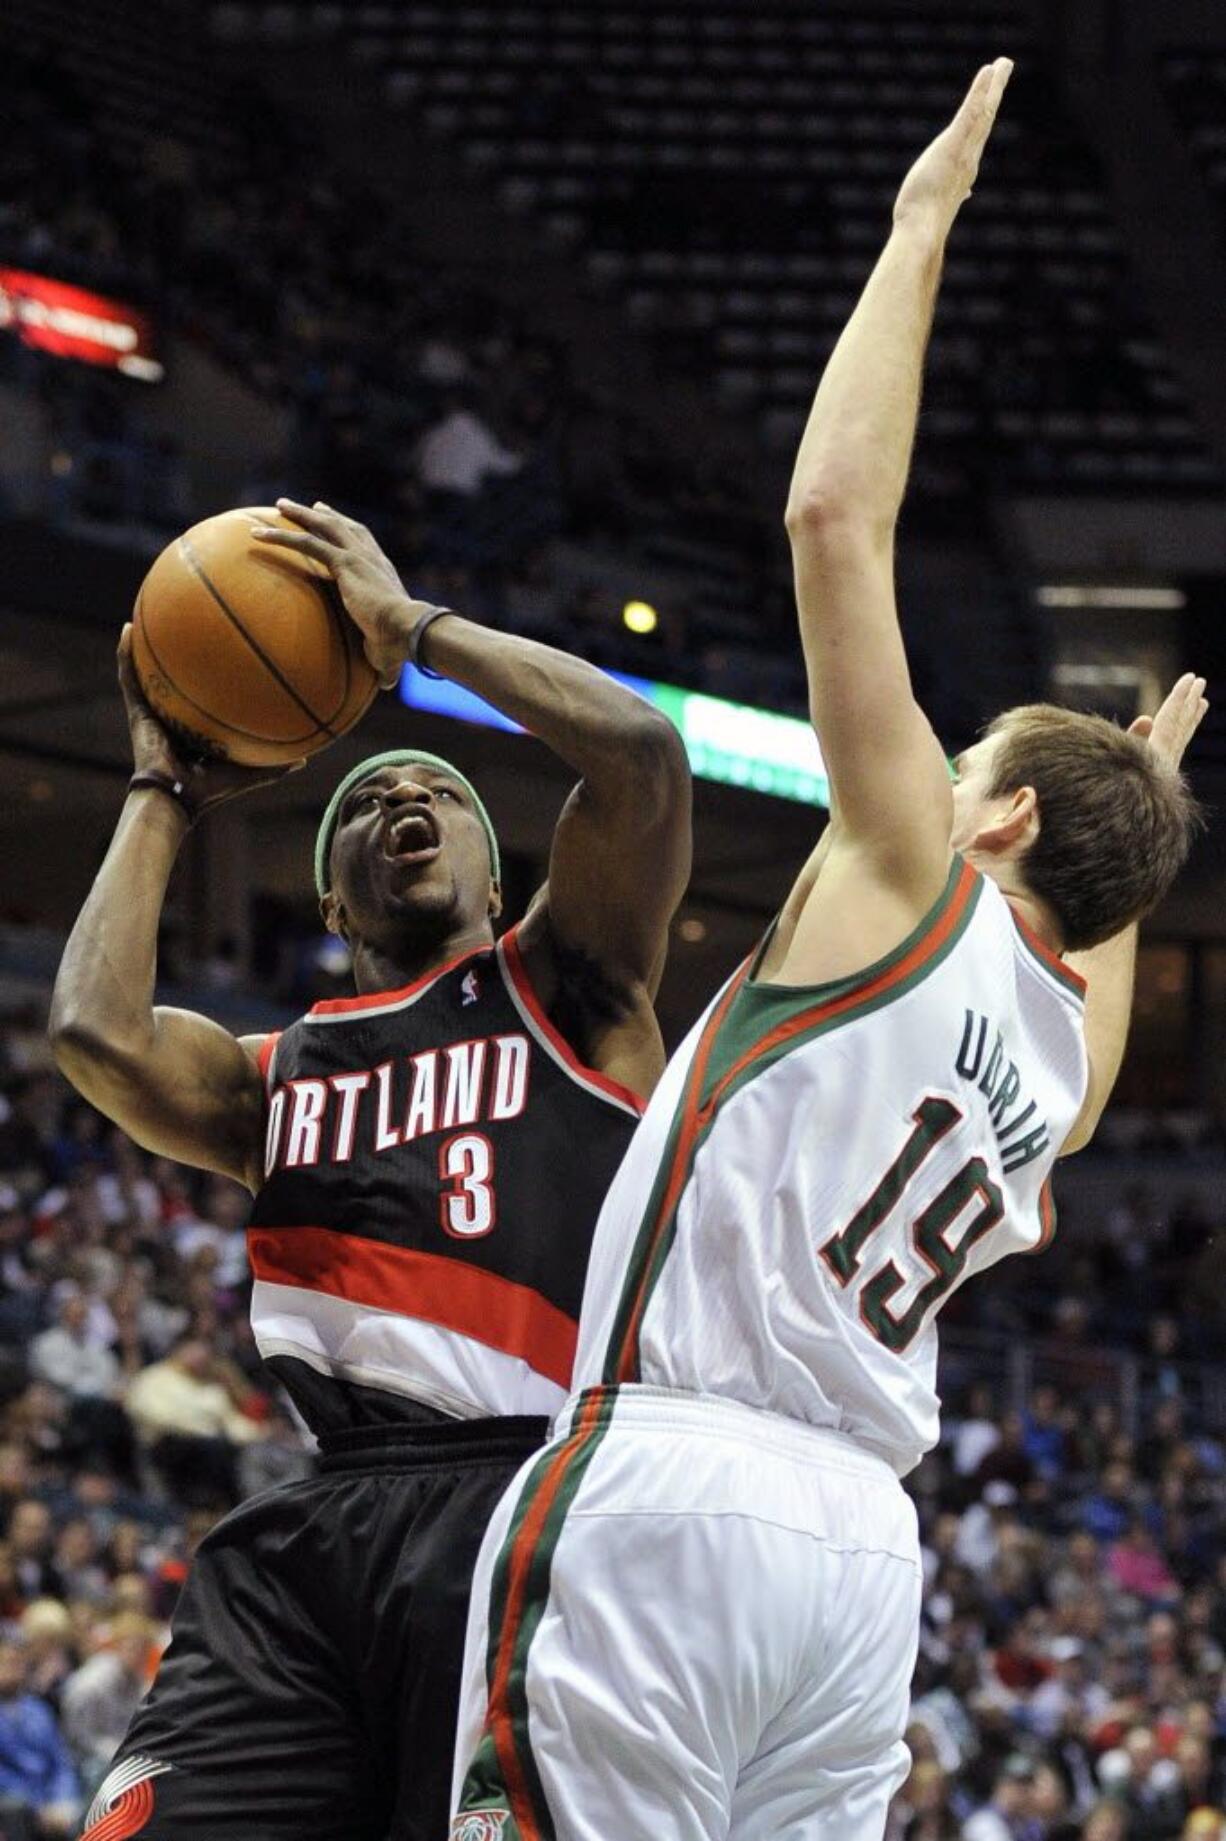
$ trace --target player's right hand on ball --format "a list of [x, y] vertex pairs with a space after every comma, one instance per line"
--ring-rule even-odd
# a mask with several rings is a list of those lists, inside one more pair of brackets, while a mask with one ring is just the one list
[[132, 657], [132, 628], [130, 622], [123, 627], [117, 651], [118, 676], [129, 727], [135, 772], [160, 774], [183, 784], [190, 804], [198, 814], [261, 785], [270, 784], [306, 765], [305, 760], [282, 767], [246, 767], [220, 759], [194, 756], [170, 734], [142, 694]]
[[256, 524], [252, 533], [257, 540], [314, 558], [329, 570], [350, 618], [362, 633], [366, 656], [385, 690], [396, 686], [409, 652], [410, 637], [416, 620], [428, 609], [428, 604], [411, 599], [395, 568], [367, 527], [321, 502], [309, 507], [281, 496], [276, 509], [295, 529]]

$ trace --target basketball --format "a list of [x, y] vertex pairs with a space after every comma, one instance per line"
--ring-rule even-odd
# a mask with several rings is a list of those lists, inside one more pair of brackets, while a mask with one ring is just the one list
[[133, 617], [133, 661], [143, 695], [171, 731], [204, 752], [254, 767], [284, 764], [318, 752], [358, 722], [378, 691], [378, 678], [364, 655], [362, 634], [348, 616], [326, 567], [312, 558], [258, 541], [250, 532], [257, 523], [292, 528], [276, 509], [244, 506], [197, 523], [163, 550], [147, 573], [136, 598]]

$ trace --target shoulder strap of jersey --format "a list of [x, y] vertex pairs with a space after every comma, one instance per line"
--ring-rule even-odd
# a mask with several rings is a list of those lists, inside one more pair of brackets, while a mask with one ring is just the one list
[[584, 1063], [548, 1017], [528, 974], [518, 940], [519, 924], [502, 936], [495, 952], [510, 998], [529, 1032], [550, 1058], [585, 1089], [609, 1101], [638, 1118], [645, 1109], [645, 1100], [629, 1088]]

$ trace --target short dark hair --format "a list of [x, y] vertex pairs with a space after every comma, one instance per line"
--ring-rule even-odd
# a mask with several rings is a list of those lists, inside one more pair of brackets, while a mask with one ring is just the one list
[[1051, 907], [1060, 923], [1065, 949], [1083, 950], [1103, 941], [1152, 910], [1164, 896], [1185, 861], [1202, 818], [1183, 779], [1140, 738], [1101, 717], [1039, 703], [1007, 711], [990, 725], [988, 735], [1001, 735], [989, 798], [1032, 786], [1037, 797], [1039, 832], [1021, 864], [1029, 890]]

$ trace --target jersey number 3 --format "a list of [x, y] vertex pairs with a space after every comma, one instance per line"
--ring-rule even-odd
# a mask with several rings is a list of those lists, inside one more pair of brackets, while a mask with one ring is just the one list
[[[1005, 1202], [982, 1157], [974, 1156], [959, 1169], [911, 1224], [911, 1238], [915, 1251], [933, 1274], [919, 1289], [909, 1307], [898, 1316], [888, 1308], [907, 1280], [892, 1259], [865, 1282], [860, 1293], [860, 1315], [875, 1337], [892, 1352], [903, 1352], [920, 1329], [928, 1312], [962, 1276], [971, 1247], [1002, 1220]], [[913, 1128], [900, 1152], [846, 1228], [823, 1245], [819, 1252], [839, 1284], [845, 1288], [862, 1270], [861, 1256], [868, 1242], [900, 1204], [914, 1175], [939, 1142], [959, 1123], [963, 1115], [950, 1100], [930, 1095], [915, 1109]], [[955, 1244], [948, 1239], [949, 1230], [976, 1201], [978, 1206]]]
[[439, 1174], [443, 1187], [439, 1197], [441, 1222], [445, 1232], [454, 1237], [465, 1239], [481, 1237], [491, 1232], [496, 1222], [496, 1201], [493, 1186], [493, 1145], [482, 1133], [468, 1132], [451, 1137], [443, 1142], [439, 1151]]

